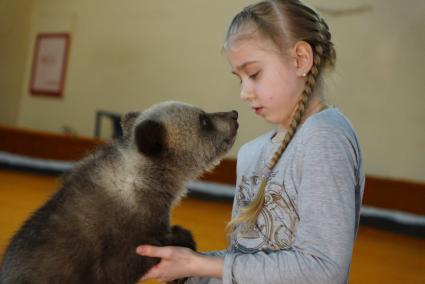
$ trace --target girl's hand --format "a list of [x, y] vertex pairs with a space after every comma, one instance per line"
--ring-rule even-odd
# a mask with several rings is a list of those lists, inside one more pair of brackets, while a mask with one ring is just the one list
[[137, 248], [136, 252], [140, 255], [152, 257], [157, 257], [161, 258], [161, 262], [152, 267], [140, 280], [143, 281], [149, 279], [154, 279], [165, 282], [192, 276], [204, 276], [221, 278], [222, 274], [224, 259], [219, 257], [203, 256], [187, 248], [172, 246], [160, 247], [148, 245], [142, 245]]
[[144, 256], [155, 257], [161, 258], [161, 262], [152, 267], [141, 279], [143, 281], [149, 279], [155, 279], [166, 282], [181, 278], [183, 278], [193, 274], [194, 270], [196, 255], [193, 251], [187, 248], [170, 246], [164, 247], [160, 247], [148, 245], [144, 245], [137, 248], [137, 253]]

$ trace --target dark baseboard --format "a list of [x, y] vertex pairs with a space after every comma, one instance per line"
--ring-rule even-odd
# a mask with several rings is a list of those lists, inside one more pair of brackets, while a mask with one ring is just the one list
[[364, 194], [363, 203], [371, 206], [413, 213], [420, 215], [425, 215], [425, 184], [410, 181], [385, 178], [373, 176], [366, 176], [365, 192]]
[[68, 161], [73, 161], [78, 160], [98, 146], [104, 143], [103, 141], [85, 137], [70, 136], [21, 128], [17, 128], [0, 125], [0, 151], [3, 151], [15, 154], [38, 158]]

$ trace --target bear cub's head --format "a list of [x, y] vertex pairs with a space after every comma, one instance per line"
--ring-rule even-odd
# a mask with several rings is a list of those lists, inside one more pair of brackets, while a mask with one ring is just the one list
[[183, 170], [194, 171], [195, 176], [205, 170], [212, 169], [234, 144], [238, 127], [238, 113], [235, 111], [211, 113], [207, 113], [201, 109], [185, 103], [168, 101], [153, 106], [140, 113], [132, 112], [125, 114], [121, 122], [125, 141], [131, 146], [135, 147], [139, 153], [148, 159], [156, 163], [162, 163], [171, 167], [179, 167]]

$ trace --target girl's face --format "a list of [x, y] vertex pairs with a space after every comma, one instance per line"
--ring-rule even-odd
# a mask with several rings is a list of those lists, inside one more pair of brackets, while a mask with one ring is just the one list
[[248, 103], [255, 113], [271, 123], [277, 124], [280, 128], [287, 129], [291, 121], [292, 115], [301, 96], [305, 86], [305, 79], [297, 74], [297, 66], [295, 58], [290, 53], [290, 56], [283, 56], [271, 41], [256, 39], [246, 39], [233, 42], [225, 51], [233, 73], [240, 78], [241, 86], [241, 98]]

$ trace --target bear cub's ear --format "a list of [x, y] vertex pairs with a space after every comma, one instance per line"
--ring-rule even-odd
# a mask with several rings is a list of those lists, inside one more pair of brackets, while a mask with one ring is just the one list
[[124, 114], [124, 115], [121, 119], [120, 124], [121, 122], [121, 127], [123, 131], [123, 136], [126, 137], [130, 136], [131, 130], [134, 123], [136, 119], [140, 114], [140, 112], [128, 112]]
[[137, 146], [139, 151], [147, 156], [152, 157], [158, 157], [164, 155], [166, 152], [166, 130], [164, 125], [160, 122], [152, 120], [145, 120], [140, 123], [136, 128], [135, 133], [135, 142]]

